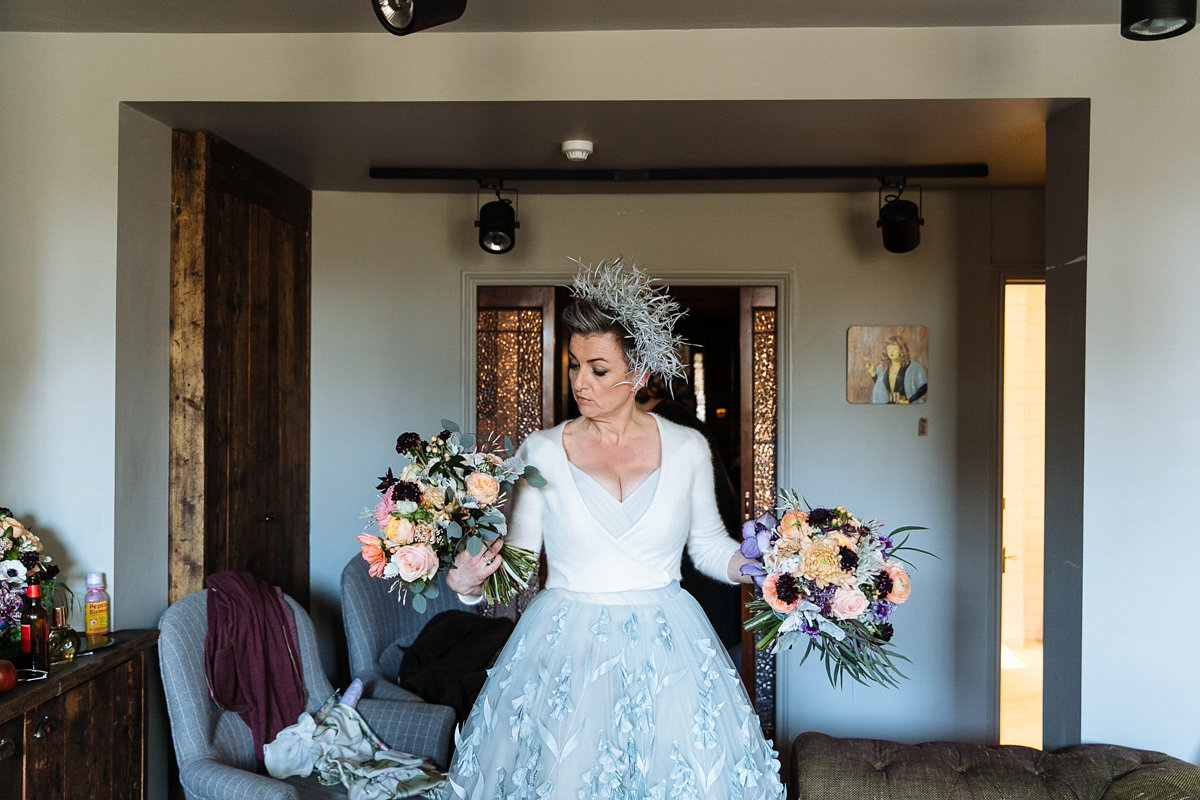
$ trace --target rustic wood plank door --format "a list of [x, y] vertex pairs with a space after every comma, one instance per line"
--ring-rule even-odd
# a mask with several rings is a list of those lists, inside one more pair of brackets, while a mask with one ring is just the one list
[[278, 586], [306, 606], [309, 594], [309, 372], [311, 191], [207, 132], [175, 132], [173, 136], [172, 224], [169, 601], [201, 588], [206, 575], [223, 570], [245, 571]]

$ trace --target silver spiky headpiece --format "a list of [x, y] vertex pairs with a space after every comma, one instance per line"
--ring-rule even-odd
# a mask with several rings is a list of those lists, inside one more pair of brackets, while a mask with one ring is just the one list
[[671, 380], [685, 377], [684, 368], [677, 351], [685, 343], [674, 331], [675, 323], [687, 313], [668, 295], [666, 286], [654, 286], [659, 282], [634, 264], [627, 265], [622, 256], [610, 262], [604, 261], [593, 267], [573, 258], [580, 267], [572, 286], [572, 294], [576, 299], [593, 302], [604, 315], [624, 328], [634, 339], [633, 362], [630, 366], [637, 386], [652, 374], [661, 375], [670, 386]]

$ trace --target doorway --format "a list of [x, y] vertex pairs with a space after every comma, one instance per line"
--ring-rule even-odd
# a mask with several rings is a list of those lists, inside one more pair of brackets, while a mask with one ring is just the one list
[[1000, 682], [1000, 743], [1042, 748], [1043, 734], [1043, 577], [1044, 571], [1046, 288], [1043, 281], [1006, 281], [1003, 286], [1002, 529]]
[[[669, 292], [688, 312], [677, 328], [686, 343], [681, 354], [688, 379], [666, 389], [658, 413], [670, 420], [703, 431], [713, 455], [717, 502], [731, 537], [740, 540], [740, 523], [773, 505], [777, 480], [778, 383], [777, 288], [773, 286], [672, 286]], [[567, 385], [566, 335], [558, 323], [559, 312], [571, 299], [563, 287], [479, 285], [475, 291], [474, 354], [475, 431], [507, 435], [516, 443], [533, 430], [550, 427], [579, 414]], [[741, 629], [747, 589], [716, 582], [694, 571], [685, 557], [682, 582], [704, 608], [718, 636], [739, 669], [766, 735], [773, 736], [775, 719], [775, 656], [754, 648], [754, 640]], [[537, 591], [537, 580], [507, 608], [491, 608], [487, 613], [517, 617]]]

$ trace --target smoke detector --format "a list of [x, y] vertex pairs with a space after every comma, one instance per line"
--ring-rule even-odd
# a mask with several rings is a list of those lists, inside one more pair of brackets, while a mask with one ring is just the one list
[[593, 151], [593, 142], [586, 140], [567, 140], [562, 142], [561, 148], [563, 153], [569, 161], [580, 162], [587, 160]]

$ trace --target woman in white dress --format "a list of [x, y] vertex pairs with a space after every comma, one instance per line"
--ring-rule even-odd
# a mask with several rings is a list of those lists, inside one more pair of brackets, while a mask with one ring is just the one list
[[[522, 484], [516, 492], [506, 541], [537, 553], [544, 545], [549, 569], [545, 587], [529, 606], [497, 660], [459, 736], [449, 775], [450, 797], [472, 800], [555, 798], [648, 800], [652, 798], [783, 798], [776, 754], [764, 737], [736, 670], [696, 601], [679, 587], [681, 553], [685, 544], [698, 570], [727, 583], [748, 582], [739, 569], [747, 562], [725, 530], [715, 504], [709, 449], [700, 433], [637, 410], [634, 395], [649, 373], [678, 371], [672, 331], [678, 308], [635, 269], [630, 276], [619, 261], [583, 273], [576, 281], [576, 301], [566, 314], [571, 388], [582, 416], [527, 438], [519, 452], [524, 461], [537, 466], [548, 485], [538, 490]], [[499, 544], [473, 558], [463, 550], [446, 582], [466, 600], [481, 596], [483, 580], [500, 565], [493, 555]]]

